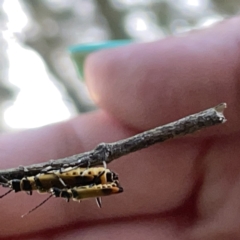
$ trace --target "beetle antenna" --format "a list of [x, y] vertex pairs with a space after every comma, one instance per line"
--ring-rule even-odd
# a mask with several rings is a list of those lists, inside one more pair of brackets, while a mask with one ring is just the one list
[[4, 194], [0, 196], [0, 198], [2, 198], [7, 195], [13, 191], [11, 188], [9, 191], [8, 191]]
[[26, 213], [21, 216], [22, 218], [34, 211], [48, 201], [53, 195], [51, 195], [48, 197], [43, 201], [35, 207]]

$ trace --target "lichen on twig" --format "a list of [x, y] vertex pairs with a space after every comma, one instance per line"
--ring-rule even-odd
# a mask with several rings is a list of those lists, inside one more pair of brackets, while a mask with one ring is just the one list
[[149, 130], [128, 138], [112, 143], [101, 143], [93, 150], [57, 160], [51, 160], [47, 162], [35, 164], [28, 166], [14, 168], [2, 170], [0, 170], [0, 178], [15, 179], [20, 179], [26, 176], [32, 176], [44, 171], [58, 169], [67, 167], [82, 166], [84, 167], [89, 166], [94, 166], [102, 164], [103, 161], [109, 163], [114, 160], [128, 154], [148, 147], [154, 144], [158, 143], [180, 136], [186, 135], [202, 129], [208, 127], [223, 123], [226, 121], [223, 112], [226, 107], [226, 103], [222, 103], [212, 108], [206, 110], [183, 118], [171, 123]]

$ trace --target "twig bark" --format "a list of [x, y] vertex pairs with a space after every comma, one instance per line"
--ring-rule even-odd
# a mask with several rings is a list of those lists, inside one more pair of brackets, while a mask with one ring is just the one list
[[20, 179], [26, 176], [32, 176], [41, 172], [68, 167], [81, 166], [85, 167], [88, 166], [94, 166], [102, 164], [104, 162], [109, 163], [114, 160], [125, 155], [148, 147], [156, 143], [162, 142], [176, 137], [186, 135], [202, 129], [208, 127], [223, 123], [226, 121], [223, 112], [226, 107], [226, 103], [222, 103], [212, 108], [206, 110], [183, 118], [174, 122], [149, 130], [126, 139], [121, 140], [113, 143], [101, 143], [96, 148], [91, 151], [82, 153], [61, 159], [55, 160], [51, 160], [47, 162], [35, 164], [29, 166], [13, 168], [12, 169], [0, 170], [0, 178], [15, 179]]

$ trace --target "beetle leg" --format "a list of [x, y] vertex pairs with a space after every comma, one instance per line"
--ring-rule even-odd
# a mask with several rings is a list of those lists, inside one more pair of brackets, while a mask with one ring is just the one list
[[102, 206], [101, 199], [102, 198], [98, 197], [96, 198], [96, 202], [99, 208], [103, 207]]

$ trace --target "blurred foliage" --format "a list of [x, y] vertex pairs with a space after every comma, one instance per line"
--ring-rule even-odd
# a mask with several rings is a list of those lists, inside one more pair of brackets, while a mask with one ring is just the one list
[[[153, 0], [44, 0], [40, 1], [32, 0], [6, 1], [0, 0], [0, 18], [2, 29], [0, 40], [2, 48], [0, 49], [2, 57], [0, 63], [1, 74], [0, 81], [0, 107], [11, 98], [13, 103], [17, 95], [16, 87], [11, 86], [8, 80], [9, 70], [8, 66], [9, 59], [6, 47], [10, 46], [8, 41], [12, 38], [24, 48], [30, 48], [41, 56], [43, 61], [47, 67], [48, 74], [54, 76], [54, 80], [49, 77], [49, 80], [55, 82], [72, 115], [78, 112], [85, 112], [95, 108], [89, 97], [85, 86], [78, 78], [68, 53], [67, 48], [71, 45], [109, 40], [114, 39], [131, 39], [139, 41], [152, 41], [166, 37], [168, 35], [177, 35], [198, 28], [206, 27], [227, 17], [238, 14], [240, 7], [240, 0]], [[22, 17], [27, 22], [17, 29], [9, 27], [13, 21], [16, 25], [20, 20], [20, 12]], [[20, 4], [20, 9], [15, 8], [16, 3]], [[0, 127], [3, 131], [3, 126]], [[38, 74], [36, 71], [36, 78]]]

